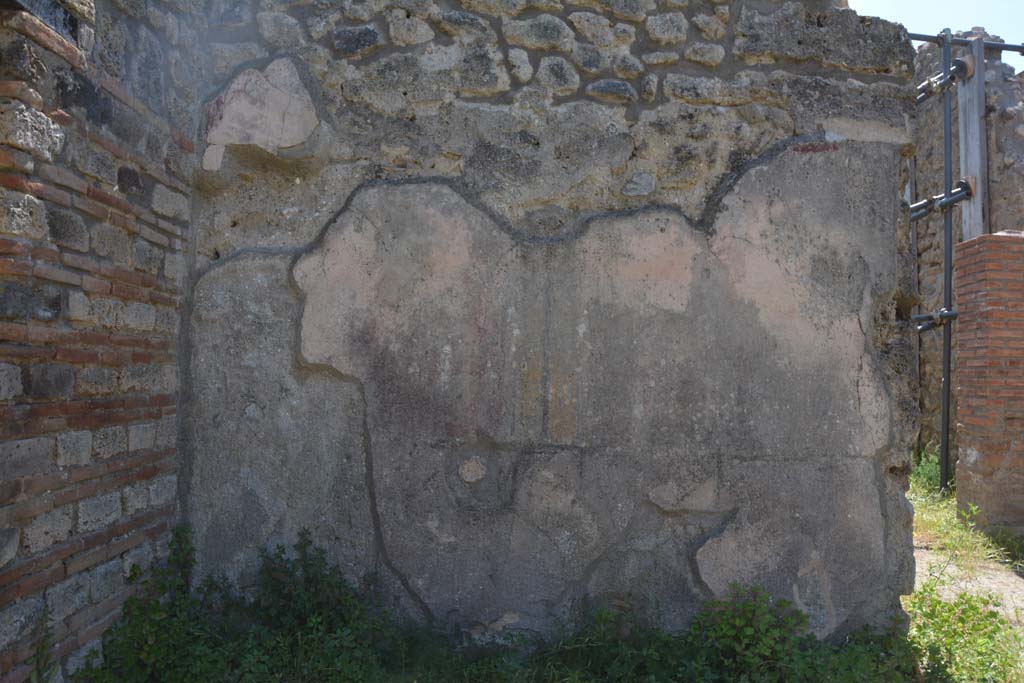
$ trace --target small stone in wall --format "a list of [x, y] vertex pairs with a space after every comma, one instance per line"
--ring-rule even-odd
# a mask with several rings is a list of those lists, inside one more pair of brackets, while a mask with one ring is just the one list
[[620, 24], [622, 23], [614, 25], [613, 30], [615, 37], [615, 44], [622, 46], [629, 46], [635, 41], [636, 31], [635, 27], [627, 24]]
[[726, 26], [718, 17], [705, 14], [700, 14], [693, 18], [693, 23], [701, 32], [706, 39], [713, 40], [720, 40], [725, 36], [726, 30]]
[[557, 96], [564, 96], [571, 95], [579, 89], [580, 83], [579, 75], [571, 64], [561, 57], [543, 57], [540, 62], [536, 76], [536, 82]]
[[612, 79], [602, 79], [588, 85], [586, 89], [586, 93], [593, 98], [610, 103], [626, 103], [636, 101], [638, 96], [633, 86], [624, 81]]
[[286, 48], [300, 45], [304, 43], [304, 37], [302, 28], [298, 21], [287, 14], [279, 12], [258, 12], [257, 21], [261, 37], [269, 44], [278, 48]]
[[587, 40], [598, 46], [609, 47], [615, 44], [616, 40], [611, 23], [607, 18], [590, 12], [573, 12], [568, 18], [570, 22]]
[[655, 0], [580, 0], [577, 4], [593, 8], [603, 12], [607, 11], [619, 18], [637, 22], [643, 21], [647, 14], [655, 9], [656, 5]]
[[576, 43], [572, 50], [571, 57], [573, 62], [581, 71], [591, 74], [598, 73], [607, 69], [609, 62], [608, 57], [594, 46], [586, 43]]
[[533, 68], [529, 60], [528, 53], [524, 50], [517, 48], [511, 48], [508, 54], [508, 60], [511, 67], [511, 72], [516, 81], [520, 83], [526, 83], [533, 77]]
[[457, 42], [463, 43], [483, 41], [487, 44], [497, 44], [497, 36], [490, 24], [477, 15], [462, 11], [442, 11], [437, 18], [437, 24], [442, 31], [456, 39]]
[[333, 34], [333, 47], [342, 57], [361, 57], [382, 46], [385, 42], [383, 37], [374, 25], [369, 25], [337, 28]]
[[659, 65], [674, 64], [678, 62], [680, 58], [679, 54], [675, 52], [662, 51], [660, 52], [647, 53], [642, 56], [642, 60], [645, 64], [652, 65]]
[[725, 50], [723, 46], [715, 44], [701, 43], [695, 43], [688, 46], [684, 52], [685, 58], [690, 61], [702, 64], [706, 66], [716, 66], [724, 60], [725, 54]]
[[657, 94], [659, 79], [657, 75], [653, 74], [647, 74], [642, 78], [640, 89], [640, 95], [644, 101], [648, 102], [653, 101]]
[[685, 42], [688, 28], [688, 23], [684, 15], [680, 12], [672, 12], [648, 17], [645, 23], [645, 27], [648, 35], [654, 42], [664, 45], [675, 45]]
[[562, 3], [558, 0], [459, 0], [462, 6], [469, 10], [497, 16], [514, 16], [527, 9], [533, 9], [550, 12], [557, 12], [562, 10]]
[[426, 22], [414, 16], [409, 16], [405, 10], [396, 9], [390, 12], [388, 19], [390, 36], [393, 43], [402, 46], [414, 45], [430, 41], [434, 38], [434, 32]]
[[630, 79], [638, 77], [644, 71], [643, 63], [637, 58], [630, 54], [623, 54], [616, 57], [613, 64], [613, 68], [616, 74], [622, 78]]
[[502, 29], [506, 38], [510, 44], [532, 50], [556, 50], [564, 52], [571, 52], [574, 42], [573, 32], [567, 24], [557, 17], [547, 14], [543, 14], [536, 17], [520, 21], [507, 19], [502, 22]]
[[489, 96], [506, 91], [510, 88], [510, 81], [508, 73], [503, 63], [503, 58], [500, 52], [495, 48], [484, 45], [475, 45], [467, 48], [457, 67], [459, 78], [459, 93], [464, 96]]

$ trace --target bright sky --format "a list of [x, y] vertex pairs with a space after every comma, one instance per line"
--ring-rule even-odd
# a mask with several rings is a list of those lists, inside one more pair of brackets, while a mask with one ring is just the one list
[[[1007, 43], [1024, 44], [1024, 2], [1019, 0], [909, 0], [849, 0], [849, 6], [861, 15], [876, 16], [901, 23], [912, 33], [936, 34], [947, 27], [954, 31], [965, 31], [977, 26], [984, 27], [989, 34], [997, 35]], [[1024, 56], [1015, 53], [1003, 52], [1003, 60], [1019, 72], [1024, 69]]]

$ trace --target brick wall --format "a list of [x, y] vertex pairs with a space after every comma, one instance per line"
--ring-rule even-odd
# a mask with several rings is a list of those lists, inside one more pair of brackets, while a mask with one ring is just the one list
[[66, 4], [78, 27], [64, 37], [27, 13], [0, 10], [0, 682], [11, 683], [27, 679], [32, 632], [45, 604], [51, 609], [58, 654], [72, 670], [115, 618], [132, 589], [124, 580], [133, 564], [144, 568], [165, 554], [169, 530], [177, 517], [177, 340], [188, 237], [193, 132], [187, 94], [174, 85], [196, 81], [189, 44], [191, 18], [183, 9], [154, 2], [96, 6], [80, 1]]
[[1024, 531], [1024, 233], [1003, 233], [982, 236], [962, 243], [956, 247], [955, 280], [956, 302], [960, 315], [956, 331], [959, 353], [958, 417], [959, 455], [956, 474], [958, 502], [962, 508], [972, 503], [980, 507], [979, 523], [988, 528], [1007, 527], [1019, 533]]

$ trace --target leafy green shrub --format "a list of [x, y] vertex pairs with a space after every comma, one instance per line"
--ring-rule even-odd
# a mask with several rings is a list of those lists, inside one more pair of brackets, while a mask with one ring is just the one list
[[[728, 599], [707, 601], [687, 631], [675, 634], [643, 628], [622, 614], [600, 611], [589, 626], [538, 652], [516, 647], [455, 651], [442, 634], [396, 624], [370, 597], [351, 587], [304, 533], [289, 554], [281, 548], [265, 554], [252, 597], [240, 598], [222, 582], [206, 581], [198, 590], [188, 591], [193, 551], [186, 531], [175, 530], [170, 561], [150, 577], [125, 607], [123, 619], [104, 636], [103, 661], [75, 674], [75, 681], [98, 683], [226, 682], [467, 683], [894, 683], [916, 681], [916, 657], [932, 681], [1007, 681], [1002, 672], [1012, 670], [1011, 642], [997, 636], [1003, 625], [984, 602], [943, 603], [935, 593], [923, 593], [910, 609], [914, 621], [910, 640], [894, 629], [887, 633], [857, 632], [840, 644], [822, 643], [807, 631], [807, 618], [785, 601], [775, 601], [763, 590], [734, 587]], [[970, 634], [959, 642], [957, 632]]]
[[918, 652], [919, 664], [924, 680], [939, 682], [951, 681], [1005, 683], [1018, 683], [1024, 679], [1024, 666], [1020, 655], [1024, 650], [1024, 640], [1013, 628], [1010, 622], [997, 611], [999, 604], [995, 597], [960, 593], [949, 603], [939, 596], [940, 579], [928, 579], [907, 600], [907, 608], [912, 618], [909, 637]]

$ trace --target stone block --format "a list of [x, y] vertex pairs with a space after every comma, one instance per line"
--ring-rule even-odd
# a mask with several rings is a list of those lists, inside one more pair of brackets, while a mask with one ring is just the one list
[[569, 96], [578, 90], [580, 85], [580, 78], [578, 72], [568, 61], [560, 57], [543, 57], [540, 61], [535, 78], [535, 82], [551, 92], [552, 94], [560, 96]]
[[154, 507], [169, 505], [175, 501], [177, 494], [177, 475], [171, 474], [155, 478], [149, 485], [150, 502]]
[[30, 636], [39, 620], [44, 604], [42, 597], [38, 596], [31, 596], [13, 602], [0, 609], [0, 649], [10, 651], [13, 645]]
[[0, 401], [5, 401], [14, 399], [21, 395], [23, 390], [20, 367], [10, 363], [0, 363]]
[[701, 64], [705, 66], [712, 67], [719, 65], [725, 59], [725, 49], [720, 45], [704, 43], [694, 43], [687, 46], [684, 51], [684, 57], [689, 61]]
[[53, 545], [67, 540], [74, 525], [73, 505], [66, 505], [38, 516], [31, 521], [23, 531], [23, 541], [30, 554], [39, 553]]
[[393, 43], [397, 45], [407, 46], [420, 44], [432, 40], [435, 34], [428, 23], [417, 17], [411, 16], [404, 10], [397, 9], [389, 11], [388, 18], [389, 34]]
[[61, 289], [53, 285], [30, 285], [15, 281], [0, 281], [0, 320], [12, 320], [22, 322], [34, 320], [50, 321], [59, 317], [61, 310]]
[[131, 516], [146, 509], [150, 506], [149, 482], [137, 482], [122, 489], [123, 508], [125, 516]]
[[135, 302], [127, 302], [119, 311], [117, 315], [117, 326], [120, 328], [135, 331], [145, 331], [152, 330], [155, 323], [156, 315], [155, 308], [150, 304]]
[[62, 129], [44, 114], [16, 100], [0, 98], [0, 143], [25, 151], [42, 160], [51, 161], [59, 154], [64, 145], [65, 135]]
[[686, 41], [689, 24], [682, 12], [670, 12], [664, 14], [654, 15], [646, 18], [645, 28], [649, 37], [655, 42], [661, 45], [677, 45]]
[[334, 49], [340, 56], [350, 58], [357, 58], [365, 56], [385, 44], [385, 39], [374, 25], [364, 25], [360, 26], [336, 28], [332, 35]]
[[117, 426], [106, 427], [95, 431], [93, 437], [93, 454], [97, 457], [103, 459], [122, 453], [127, 450], [127, 434], [124, 426], [116, 425]]
[[509, 44], [531, 50], [555, 50], [563, 52], [570, 52], [575, 42], [572, 29], [560, 18], [547, 14], [542, 14], [536, 17], [524, 20], [505, 19], [502, 23], [502, 31]]
[[84, 137], [75, 137], [69, 147], [69, 153], [71, 165], [84, 175], [101, 181], [112, 186], [117, 183], [118, 162], [108, 151], [92, 146]]
[[90, 604], [90, 600], [87, 577], [85, 573], [78, 573], [51, 586], [46, 591], [46, 598], [53, 620], [58, 623]]
[[76, 386], [76, 392], [85, 395], [103, 395], [112, 393], [117, 390], [118, 382], [118, 371], [113, 368], [97, 366], [82, 367], [77, 371]]
[[159, 274], [163, 262], [164, 252], [158, 247], [143, 239], [136, 239], [132, 245], [133, 256], [132, 260], [136, 268], [154, 275]]
[[131, 241], [123, 231], [107, 223], [97, 223], [92, 226], [92, 247], [96, 254], [109, 259], [119, 265], [129, 266], [131, 262]]
[[54, 462], [53, 457], [55, 445], [54, 438], [49, 436], [41, 436], [0, 443], [0, 471], [3, 479], [11, 479], [49, 472], [53, 469]]
[[170, 218], [184, 221], [188, 219], [190, 214], [190, 203], [188, 197], [161, 184], [156, 184], [154, 188], [152, 202], [152, 208], [157, 213]]
[[88, 465], [91, 461], [92, 449], [92, 432], [85, 430], [80, 431], [64, 432], [57, 436], [57, 464], [61, 467]]
[[123, 368], [120, 375], [120, 385], [122, 390], [144, 392], [150, 394], [160, 394], [173, 392], [177, 387], [177, 371], [176, 366], [167, 364], [155, 364], [151, 365], [134, 365]]
[[5, 528], [0, 531], [0, 569], [9, 564], [16, 558], [20, 543], [20, 530], [16, 528]]
[[87, 533], [107, 527], [122, 515], [121, 492], [113, 492], [80, 501], [77, 505], [77, 524], [76, 529], [78, 533]]
[[156, 432], [156, 423], [133, 424], [128, 427], [128, 447], [130, 451], [145, 450], [150, 450], [154, 448]]
[[913, 73], [914, 52], [902, 25], [878, 19], [865, 21], [853, 11], [840, 9], [820, 10], [799, 2], [788, 2], [766, 13], [749, 6], [742, 7], [735, 29], [736, 37], [732, 53], [750, 63], [770, 63], [780, 60], [815, 61], [825, 66], [857, 71], [891, 74], [906, 77]]
[[69, 211], [51, 207], [46, 216], [50, 239], [59, 245], [78, 251], [88, 251], [90, 242], [89, 233], [82, 218], [78, 215]]
[[47, 227], [47, 211], [45, 205], [39, 200], [29, 195], [0, 188], [0, 233], [20, 237], [32, 239], [41, 239], [46, 235]]
[[619, 104], [632, 102], [638, 99], [637, 93], [633, 86], [627, 82], [613, 79], [601, 79], [588, 85], [586, 89], [586, 93], [595, 99], [611, 103]]
[[25, 394], [33, 398], [48, 400], [65, 398], [70, 398], [73, 392], [74, 384], [74, 369], [70, 364], [44, 362], [29, 366], [25, 388]]

